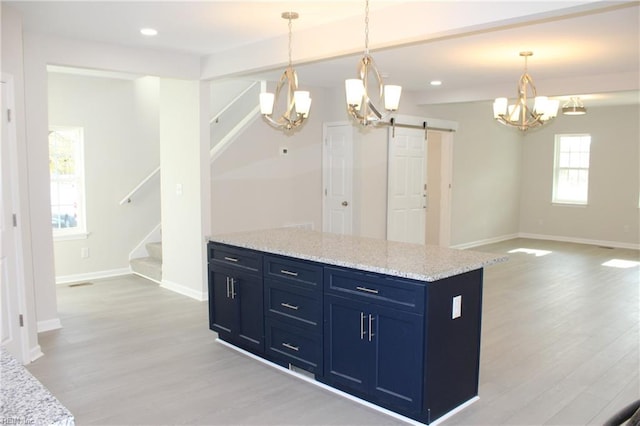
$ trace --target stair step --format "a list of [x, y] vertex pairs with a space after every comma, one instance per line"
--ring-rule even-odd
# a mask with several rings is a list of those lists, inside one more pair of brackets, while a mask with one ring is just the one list
[[161, 283], [162, 281], [162, 261], [156, 258], [152, 257], [145, 257], [143, 258], [136, 258], [130, 260], [130, 265], [133, 272], [155, 281]]
[[153, 242], [151, 243], [147, 243], [145, 246], [150, 257], [157, 259], [161, 261], [162, 261], [162, 243], [160, 242]]

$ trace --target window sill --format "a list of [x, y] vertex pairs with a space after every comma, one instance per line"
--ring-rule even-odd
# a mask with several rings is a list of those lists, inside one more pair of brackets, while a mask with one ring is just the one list
[[88, 232], [77, 232], [79, 233], [53, 235], [53, 238], [54, 242], [61, 241], [79, 240], [86, 239], [88, 238], [89, 234]]
[[586, 203], [583, 204], [579, 203], [575, 203], [565, 202], [567, 203], [559, 202], [552, 202], [552, 206], [571, 207], [584, 208], [588, 207], [588, 204]]

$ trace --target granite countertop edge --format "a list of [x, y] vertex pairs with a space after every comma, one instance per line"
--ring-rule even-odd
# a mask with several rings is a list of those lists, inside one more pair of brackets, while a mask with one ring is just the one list
[[[437, 254], [434, 259], [423, 257], [424, 266], [402, 268], [389, 266], [388, 262], [371, 262], [349, 259], [343, 259], [341, 255], [329, 256], [325, 254], [310, 253], [314, 250], [295, 248], [283, 248], [277, 247], [283, 243], [277, 239], [284, 237], [289, 238], [298, 236], [306, 239], [329, 238], [340, 247], [340, 241], [362, 243], [386, 247], [391, 244], [395, 247], [419, 253], [423, 246], [362, 237], [336, 236], [318, 231], [306, 231], [283, 228], [269, 230], [207, 236], [209, 241], [250, 249], [267, 253], [322, 263], [332, 266], [346, 267], [363, 271], [383, 274], [422, 281], [433, 282], [509, 260], [507, 255], [437, 247], [433, 247]], [[428, 268], [430, 272], [416, 271], [422, 267]], [[459, 258], [451, 260], [451, 256]], [[440, 257], [447, 257], [443, 261]]]

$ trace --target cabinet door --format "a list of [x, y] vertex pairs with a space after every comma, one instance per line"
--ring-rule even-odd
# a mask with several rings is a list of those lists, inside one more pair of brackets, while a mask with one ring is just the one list
[[375, 352], [372, 371], [373, 376], [370, 391], [377, 399], [384, 403], [407, 410], [418, 412], [422, 409], [423, 357], [424, 316], [383, 307], [371, 305], [372, 313], [367, 318], [367, 330], [371, 329], [373, 334], [371, 341], [372, 346], [371, 350]]
[[230, 289], [229, 274], [222, 272], [209, 270], [209, 299], [210, 329], [214, 330], [223, 338], [229, 339], [232, 334], [236, 332], [237, 316], [237, 312], [235, 300], [230, 297]]
[[235, 293], [233, 296], [237, 302], [239, 311], [237, 337], [241, 346], [261, 353], [264, 352], [264, 328], [263, 305], [263, 292], [262, 279], [258, 277], [239, 275], [234, 276], [234, 288]]
[[367, 304], [352, 301], [341, 297], [325, 295], [325, 331], [324, 335], [325, 367], [325, 379], [337, 387], [344, 387], [364, 393], [368, 389], [371, 363], [371, 352], [368, 348], [369, 344], [366, 329], [366, 312]]

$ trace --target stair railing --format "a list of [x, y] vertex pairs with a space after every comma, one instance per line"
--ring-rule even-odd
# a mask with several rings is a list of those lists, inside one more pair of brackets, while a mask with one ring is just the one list
[[[221, 154], [249, 123], [256, 119], [259, 115], [260, 108], [257, 104], [250, 112], [240, 119], [214, 146], [210, 148], [210, 161], [212, 162]], [[229, 102], [217, 113], [209, 121], [210, 126], [218, 123], [220, 117], [239, 101], [250, 91], [257, 85], [261, 85], [260, 91], [266, 91], [266, 84], [264, 81], [260, 82], [256, 81], [251, 84], [236, 96]], [[131, 203], [134, 195], [161, 171], [159, 166], [144, 178], [118, 203], [121, 205]]]
[[160, 172], [160, 167], [158, 167], [148, 175], [137, 185], [118, 203], [121, 205], [123, 205], [127, 203], [131, 203], [133, 195], [137, 192], [148, 182], [157, 174]]

